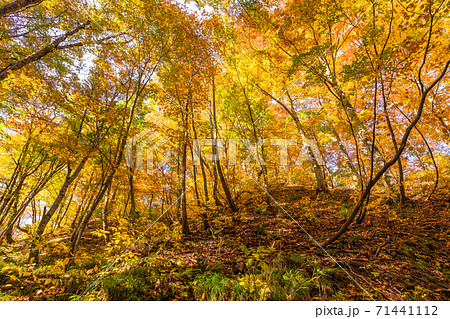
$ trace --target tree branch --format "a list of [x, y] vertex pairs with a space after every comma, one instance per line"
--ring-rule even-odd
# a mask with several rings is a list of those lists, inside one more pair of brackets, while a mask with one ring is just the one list
[[0, 71], [0, 81], [2, 81], [9, 76], [10, 71], [15, 71], [20, 69], [27, 65], [36, 61], [44, 57], [55, 50], [60, 48], [60, 44], [65, 41], [68, 37], [73, 35], [85, 28], [90, 24], [90, 20], [73, 29], [60, 36], [46, 46], [43, 47], [37, 51], [31, 54], [19, 61], [14, 63], [10, 64]]
[[4, 5], [0, 7], [0, 17], [2, 17], [9, 14], [14, 13], [20, 10], [25, 9], [31, 6], [39, 4], [45, 0], [17, 0], [10, 3]]

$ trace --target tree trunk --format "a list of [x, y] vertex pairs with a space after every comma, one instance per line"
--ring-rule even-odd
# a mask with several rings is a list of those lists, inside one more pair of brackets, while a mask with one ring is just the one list
[[303, 140], [304, 149], [306, 153], [308, 160], [311, 165], [316, 178], [316, 188], [317, 192], [328, 192], [328, 189], [323, 171], [319, 164], [319, 162], [310, 146], [306, 144], [306, 136], [294, 107], [294, 102], [287, 90], [286, 92], [290, 101], [290, 108], [283, 102], [272, 95], [257, 85], [257, 86], [261, 91], [279, 104], [290, 116], [294, 121], [298, 132], [300, 136]]
[[[266, 192], [265, 197], [267, 205], [270, 205], [270, 198], [268, 194], [267, 168], [265, 158], [264, 150], [264, 146], [262, 144], [261, 147], [261, 152], [262, 164], [259, 158], [259, 151], [257, 146], [256, 149], [256, 153], [258, 164], [260, 164], [260, 170], [261, 174], [257, 174], [263, 176], [263, 183], [265, 194]], [[258, 142], [259, 138], [256, 127], [251, 106], [248, 98], [246, 92], [245, 88], [241, 85], [244, 95], [246, 101], [247, 109], [249, 113], [252, 128], [254, 140], [255, 144], [256, 143]]]
[[109, 229], [108, 217], [111, 195], [111, 185], [110, 185], [105, 196], [104, 205], [102, 212], [102, 229], [105, 235], [104, 239], [106, 245], [110, 238], [110, 237], [108, 233]]
[[56, 228], [57, 229], [61, 227], [61, 224], [67, 214], [73, 199], [74, 195], [75, 194], [71, 194], [71, 195], [64, 211], [57, 223]]
[[62, 187], [59, 192], [57, 197], [51, 206], [48, 212], [44, 213], [40, 222], [37, 228], [30, 250], [29, 257], [29, 261], [38, 264], [39, 262], [39, 249], [34, 249], [41, 238], [47, 225], [58, 208], [64, 198], [69, 187], [72, 183], [79, 175], [88, 159], [88, 156], [85, 156], [78, 165], [73, 174], [71, 174], [71, 169], [69, 169]]
[[[332, 89], [339, 99], [342, 105], [345, 109], [354, 125], [356, 129], [356, 135], [359, 140], [366, 151], [367, 154], [371, 154], [373, 148], [373, 153], [374, 161], [377, 167], [383, 167], [386, 163], [384, 158], [376, 144], [376, 142], [373, 146], [373, 141], [369, 134], [365, 129], [358, 116], [355, 110], [344, 93], [336, 84], [332, 84]], [[386, 184], [394, 198], [394, 200], [399, 200], [398, 196], [399, 192], [398, 183], [393, 174], [390, 168], [388, 168], [383, 176]]]
[[79, 242], [84, 231], [91, 217], [100, 203], [108, 188], [109, 188], [118, 166], [121, 163], [125, 147], [126, 139], [127, 134], [125, 134], [121, 139], [120, 147], [118, 149], [118, 154], [116, 154], [116, 159], [109, 172], [106, 178], [90, 206], [87, 212], [83, 217], [80, 222], [78, 227], [74, 231], [71, 238], [70, 253], [70, 262], [66, 266], [66, 270], [71, 266], [73, 262], [73, 258], [77, 250]]
[[134, 172], [133, 167], [130, 167], [129, 170], [128, 174], [129, 180], [129, 188], [130, 208], [129, 218], [131, 225], [131, 229], [134, 234], [135, 229], [135, 225], [137, 217], [136, 206], [135, 194], [134, 183]]
[[357, 183], [357, 188], [363, 191], [364, 185], [362, 177], [356, 168], [350, 156], [347, 151], [347, 150], [334, 126], [330, 121], [329, 124], [330, 122], [331, 131], [336, 140], [338, 146], [342, 153], [347, 164], [355, 178]]
[[221, 168], [219, 156], [218, 151], [217, 139], [218, 133], [218, 128], [216, 116], [215, 90], [215, 86], [214, 77], [212, 78], [213, 94], [212, 102], [213, 112], [213, 123], [215, 131], [215, 135], [213, 147], [213, 152], [215, 159], [217, 169], [221, 182], [223, 188], [228, 202], [232, 211], [237, 212], [238, 210], [235, 204], [230, 191], [224, 175]]
[[[202, 175], [205, 201], [207, 204], [209, 200], [208, 188], [206, 175], [203, 158], [201, 154], [201, 151], [199, 147], [195, 149], [195, 153], [196, 153], [200, 161], [200, 166]], [[195, 125], [195, 121], [192, 121], [192, 126], [195, 140], [196, 139], [199, 139], [198, 138]], [[195, 148], [195, 145], [193, 145], [193, 148]]]
[[[387, 99], [384, 90], [384, 83], [382, 83], [383, 108], [384, 113], [387, 124], [391, 137], [395, 152], [399, 151], [398, 150], [398, 145], [392, 125], [390, 119], [389, 115], [387, 111]], [[406, 194], [404, 180], [404, 175], [402, 161], [400, 156], [398, 160], [399, 178], [399, 185], [400, 201], [400, 205], [404, 205], [406, 201]]]
[[[212, 156], [213, 154], [212, 161], [213, 182], [213, 188], [212, 195], [214, 200], [217, 207], [221, 207], [222, 205], [221, 201], [219, 199], [217, 194], [218, 190], [218, 178], [216, 158], [216, 154], [217, 150], [215, 146], [213, 144], [212, 149]], [[214, 136], [214, 128], [212, 119], [212, 115], [210, 115], [210, 128], [211, 140], [215, 141]]]
[[186, 235], [190, 233], [187, 217], [186, 193], [186, 169], [187, 169], [186, 165], [187, 159], [187, 132], [185, 132], [184, 143], [183, 141], [182, 162], [182, 171], [181, 192], [182, 190], [181, 197], [181, 210], [182, 232]]
[[[315, 155], [310, 145], [308, 145], [304, 142], [304, 149], [308, 158], [308, 160], [312, 167], [316, 180], [316, 186], [318, 192], [328, 192], [328, 188], [324, 174], [320, 164]], [[297, 114], [290, 114], [293, 119], [300, 137], [306, 142], [306, 137]]]

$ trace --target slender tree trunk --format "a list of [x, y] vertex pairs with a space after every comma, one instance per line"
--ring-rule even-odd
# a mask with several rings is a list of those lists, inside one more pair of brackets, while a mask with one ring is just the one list
[[310, 132], [313, 137], [315, 144], [316, 147], [320, 155], [323, 165], [320, 165], [324, 168], [323, 169], [322, 171], [326, 182], [326, 171], [328, 171], [330, 184], [331, 188], [334, 189], [334, 185], [331, 170], [328, 168], [325, 157], [321, 148], [320, 143], [315, 133], [314, 132]]
[[347, 151], [347, 150], [335, 128], [331, 122], [328, 123], [330, 123], [331, 131], [336, 140], [337, 143], [340, 150], [343, 155], [348, 167], [349, 167], [356, 180], [357, 184], [357, 188], [363, 191], [364, 184], [362, 178], [362, 177], [356, 168], [350, 156]]
[[[316, 178], [316, 184], [318, 192], [328, 192], [328, 188], [324, 174], [320, 164], [315, 154], [310, 145], [304, 144], [304, 149], [311, 165], [313, 169], [314, 174]], [[296, 113], [291, 115], [293, 119], [300, 137], [305, 141], [307, 139], [302, 127], [299, 119]]]
[[304, 149], [306, 153], [308, 160], [312, 167], [314, 174], [316, 178], [316, 188], [317, 192], [328, 192], [328, 188], [324, 174], [322, 169], [313, 151], [310, 146], [306, 144], [306, 136], [294, 107], [294, 102], [287, 90], [286, 92], [290, 101], [291, 108], [289, 107], [283, 102], [272, 95], [257, 85], [257, 86], [261, 91], [279, 104], [290, 116], [293, 120], [296, 126], [298, 132], [300, 136], [304, 142]]
[[221, 182], [223, 188], [229, 205], [233, 212], [237, 212], [238, 210], [235, 204], [230, 191], [223, 172], [221, 168], [219, 156], [218, 151], [217, 139], [218, 133], [218, 128], [216, 114], [215, 91], [215, 86], [214, 77], [212, 78], [213, 94], [212, 102], [213, 112], [213, 123], [215, 130], [215, 135], [213, 149], [214, 155], [217, 159], [216, 163], [217, 171], [219, 175]]
[[[202, 175], [205, 201], [207, 204], [209, 200], [208, 187], [206, 175], [203, 158], [201, 154], [201, 151], [199, 147], [197, 149], [194, 144], [193, 147], [195, 149], [195, 153], [196, 153], [200, 161], [200, 166]], [[195, 121], [192, 121], [192, 126], [195, 140], [196, 139], [197, 141], [198, 138], [195, 125]]]
[[[189, 85], [188, 96], [186, 100], [184, 121], [184, 136], [183, 140], [182, 161], [182, 175], [181, 188], [182, 192], [181, 197], [181, 204], [182, 214], [181, 218], [182, 224], [182, 231], [184, 235], [190, 234], [189, 223], [188, 225], [187, 208], [187, 199], [186, 195], [187, 189], [186, 190], [187, 167], [187, 147], [189, 135], [189, 105], [191, 101], [191, 88]], [[191, 75], [191, 81], [192, 79], [192, 73]], [[196, 181], [194, 179], [194, 184]]]
[[[200, 207], [202, 206], [198, 189], [197, 183], [194, 183], [194, 190], [197, 203], [197, 206]], [[193, 165], [193, 171], [194, 181], [198, 180], [197, 179], [197, 172], [196, 165]], [[191, 153], [191, 157], [194, 158], [193, 146], [189, 145]]]
[[[261, 145], [261, 155], [262, 161], [260, 161], [259, 154], [259, 150], [260, 149], [256, 148], [256, 153], [258, 164], [260, 164], [260, 167], [261, 173], [263, 177], [263, 183], [265, 194], [266, 192], [265, 197], [267, 205], [270, 205], [271, 202], [268, 193], [268, 189], [267, 170], [266, 161], [264, 151], [264, 147], [265, 146]], [[255, 123], [252, 110], [248, 96], [247, 96], [245, 88], [241, 85], [244, 95], [246, 101], [247, 109], [249, 113], [252, 129], [255, 144], [259, 141], [259, 137], [257, 133], [257, 129]], [[259, 173], [258, 176], [260, 175]]]
[[108, 231], [109, 231], [109, 229], [108, 216], [110, 208], [111, 192], [111, 185], [110, 185], [105, 196], [104, 205], [102, 213], [102, 229], [105, 235], [104, 240], [105, 238], [105, 243], [106, 245], [110, 238]]
[[[373, 155], [375, 163], [377, 167], [383, 167], [386, 163], [385, 159], [376, 145], [376, 143], [374, 144], [371, 138], [361, 122], [355, 110], [342, 90], [336, 84], [332, 84], [332, 88], [330, 88], [336, 95], [339, 99], [342, 105], [345, 109], [348, 114], [356, 129], [356, 136], [360, 141], [367, 154], [371, 154], [373, 149]], [[386, 171], [383, 177], [387, 186], [392, 194], [394, 195], [394, 199], [398, 198], [397, 194], [399, 193], [398, 183], [393, 174], [390, 168], [386, 170]]]
[[129, 170], [128, 174], [129, 182], [129, 190], [130, 208], [129, 219], [131, 223], [131, 227], [133, 234], [135, 230], [135, 225], [137, 217], [136, 206], [135, 194], [134, 183], [134, 171], [132, 167], [130, 167]]
[[[200, 161], [200, 165], [203, 182], [204, 194], [205, 200], [205, 204], [203, 208], [205, 209], [202, 214], [203, 224], [204, 230], [208, 231], [210, 227], [206, 210], [208, 210], [208, 206], [209, 198], [207, 181], [205, 169], [203, 159], [200, 148], [193, 144], [192, 147], [192, 158], [194, 158], [194, 149], [195, 147], [195, 152], [197, 155]], [[192, 125], [194, 136], [194, 137], [197, 141], [197, 134], [195, 126], [195, 122], [193, 119], [192, 124]], [[197, 196], [197, 200], [200, 206], [199, 196], [198, 193], [197, 185], [195, 182], [195, 189]], [[197, 180], [196, 173], [196, 168], [194, 164], [194, 180], [196, 181]]]
[[444, 119], [444, 118], [436, 114], [433, 115], [437, 118], [443, 129], [442, 132], [445, 142], [446, 140], [447, 146], [450, 139], [450, 128], [449, 126]]
[[37, 219], [36, 202], [34, 198], [31, 204], [32, 210], [32, 224], [36, 223]]
[[65, 209], [58, 222], [56, 226], [56, 230], [57, 229], [61, 227], [61, 224], [67, 214], [73, 199], [74, 195], [75, 194], [71, 194], [71, 195]]
[[186, 168], [187, 158], [187, 132], [185, 132], [184, 143], [183, 141], [182, 162], [182, 172], [181, 191], [182, 191], [181, 195], [182, 217], [181, 215], [182, 227], [182, 232], [186, 235], [190, 233], [187, 217], [186, 188], [186, 174], [187, 166]]
[[[218, 190], [218, 177], [217, 168], [216, 155], [217, 149], [213, 144], [212, 149], [212, 157], [213, 155], [212, 162], [213, 182], [213, 188], [212, 195], [216, 206], [221, 207], [222, 205], [221, 201], [219, 199], [217, 194]], [[215, 141], [214, 136], [214, 128], [212, 119], [212, 115], [210, 115], [210, 128], [211, 140]]]
[[[384, 88], [384, 84], [382, 81], [383, 110], [387, 124], [391, 137], [395, 152], [399, 151], [398, 150], [398, 145], [392, 125], [390, 119], [387, 109], [387, 100]], [[404, 175], [402, 161], [400, 156], [398, 160], [399, 178], [399, 183], [400, 201], [400, 205], [404, 205], [406, 201], [406, 194], [404, 180]]]
[[62, 187], [59, 192], [57, 197], [51, 206], [48, 212], [44, 213], [40, 222], [37, 228], [30, 251], [29, 256], [29, 261], [38, 264], [39, 262], [39, 250], [34, 248], [36, 247], [37, 243], [41, 238], [47, 225], [51, 219], [53, 215], [57, 210], [63, 199], [64, 198], [69, 187], [72, 183], [79, 175], [88, 159], [88, 156], [85, 156], [78, 165], [72, 175], [70, 169], [69, 169]]

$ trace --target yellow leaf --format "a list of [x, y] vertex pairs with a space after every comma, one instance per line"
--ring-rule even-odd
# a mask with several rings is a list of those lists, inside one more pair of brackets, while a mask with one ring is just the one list
[[63, 262], [64, 267], [65, 266], [69, 263], [70, 259], [69, 258], [65, 258]]

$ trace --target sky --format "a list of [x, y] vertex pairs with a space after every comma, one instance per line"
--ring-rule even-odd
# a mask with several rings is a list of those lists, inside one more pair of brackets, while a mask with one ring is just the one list
[[195, 13], [198, 15], [201, 15], [202, 11], [209, 13], [213, 11], [213, 8], [207, 5], [204, 8], [200, 9], [197, 6], [195, 1], [177, 0], [171, 0], [173, 1], [180, 4], [185, 5], [190, 12]]

